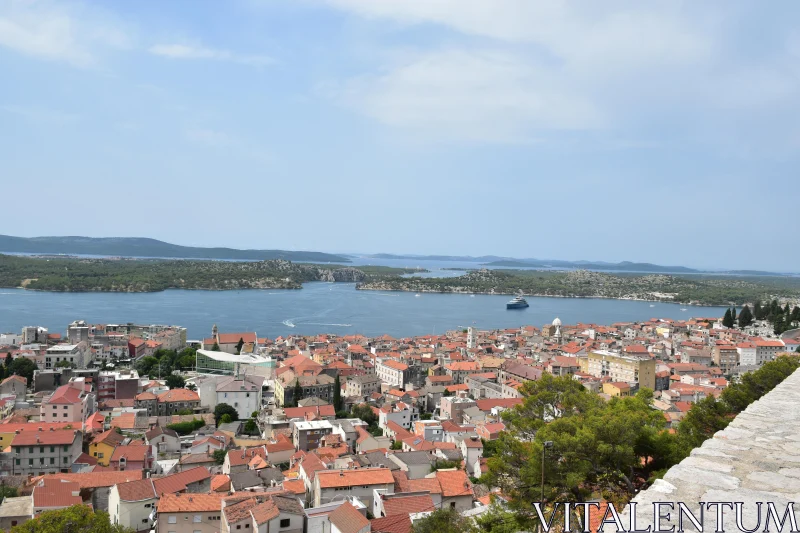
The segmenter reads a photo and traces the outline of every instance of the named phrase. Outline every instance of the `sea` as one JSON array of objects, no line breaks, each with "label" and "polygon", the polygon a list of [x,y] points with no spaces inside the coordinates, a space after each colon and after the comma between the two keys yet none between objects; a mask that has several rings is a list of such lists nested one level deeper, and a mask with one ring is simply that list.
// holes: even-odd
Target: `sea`
[{"label": "sea", "polygon": [[[174,290],[152,293],[72,293],[29,291],[22,289],[0,289],[0,332],[20,332],[23,326],[45,326],[52,332],[65,332],[68,323],[78,319],[97,324],[127,323],[176,325],[186,327],[190,339],[208,338],[215,323],[221,332],[255,331],[259,337],[275,338],[280,336],[328,333],[341,335],[360,334],[367,336],[389,335],[397,338],[433,334],[474,326],[480,329],[515,328],[525,325],[540,327],[559,317],[564,324],[586,323],[607,324],[656,318],[687,319],[694,317],[722,317],[726,308],[689,306],[669,303],[591,298],[566,298],[528,297],[530,308],[508,311],[504,305],[512,296],[368,291],[357,290],[353,283],[311,282],[299,290],[252,290],[230,291]],[[370,260],[353,260],[354,265],[372,264],[377,265],[427,268],[426,276],[458,276],[470,268],[481,268],[480,264],[411,260]]]}]

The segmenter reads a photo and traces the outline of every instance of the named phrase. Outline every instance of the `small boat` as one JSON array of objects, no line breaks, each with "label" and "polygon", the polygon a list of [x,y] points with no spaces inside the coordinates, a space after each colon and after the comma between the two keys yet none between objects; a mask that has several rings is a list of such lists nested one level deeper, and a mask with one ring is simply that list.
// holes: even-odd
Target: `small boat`
[{"label": "small boat", "polygon": [[655,304],[650,304],[651,309],[653,307],[655,307]]},{"label": "small boat", "polygon": [[474,298],[476,296],[473,294],[469,294],[471,295],[469,296]]},{"label": "small boat", "polygon": [[528,302],[522,296],[518,296],[513,299],[507,303],[507,309],[520,309],[529,307]]},{"label": "small boat", "polygon": [[416,296],[414,297],[418,297],[422,296],[418,293],[414,295]]},{"label": "small boat", "polygon": [[687,311],[687,309],[686,308],[682,308],[679,310],[683,311]]}]

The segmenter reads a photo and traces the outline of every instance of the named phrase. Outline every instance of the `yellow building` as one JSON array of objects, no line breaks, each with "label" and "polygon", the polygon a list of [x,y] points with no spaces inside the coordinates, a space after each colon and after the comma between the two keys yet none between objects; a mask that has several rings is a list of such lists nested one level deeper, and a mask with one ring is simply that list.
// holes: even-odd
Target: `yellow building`
[{"label": "yellow building", "polygon": [[607,382],[603,384],[603,393],[608,395],[612,397],[626,397],[631,396],[631,388],[629,384],[620,382]]},{"label": "yellow building", "polygon": [[649,356],[641,356],[624,354],[603,350],[597,350],[587,354],[586,358],[580,358],[581,371],[600,378],[610,377],[613,382],[621,382],[631,384],[638,384],[640,388],[648,388],[655,391],[655,360]]},{"label": "yellow building", "polygon": [[105,466],[109,466],[109,461],[113,454],[115,448],[123,443],[124,436],[113,429],[111,429],[95,436],[92,440],[89,446],[89,455],[97,460],[100,465]]}]

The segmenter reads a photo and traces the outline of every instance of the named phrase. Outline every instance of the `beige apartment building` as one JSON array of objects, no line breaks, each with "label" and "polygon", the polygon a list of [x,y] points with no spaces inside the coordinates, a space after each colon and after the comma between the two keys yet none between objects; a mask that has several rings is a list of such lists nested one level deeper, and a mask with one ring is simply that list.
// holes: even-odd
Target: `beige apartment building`
[{"label": "beige apartment building", "polygon": [[655,390],[655,360],[648,355],[624,355],[620,353],[606,350],[597,350],[587,354],[587,358],[580,358],[581,371],[600,378],[608,376],[614,382],[622,382],[630,384],[637,384],[641,387]]}]

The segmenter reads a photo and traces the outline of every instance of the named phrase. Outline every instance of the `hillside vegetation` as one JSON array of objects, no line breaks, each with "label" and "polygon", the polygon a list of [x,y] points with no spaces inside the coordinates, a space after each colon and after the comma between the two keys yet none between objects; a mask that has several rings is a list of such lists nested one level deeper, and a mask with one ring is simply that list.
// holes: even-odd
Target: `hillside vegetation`
[{"label": "hillside vegetation", "polygon": [[531,296],[592,297],[662,301],[708,305],[738,305],[759,300],[794,299],[800,297],[800,278],[778,277],[648,274],[643,275],[598,273],[584,270],[567,272],[520,270],[476,270],[457,277],[440,278],[399,277],[367,280],[356,287],[362,290],[390,290],[420,292],[506,294],[522,294]]},{"label": "hillside vegetation", "polygon": [[395,276],[415,270],[384,267],[372,267],[356,268],[339,265],[298,264],[283,260],[252,262],[134,259],[105,259],[42,257],[25,257],[0,255],[0,287],[22,287],[35,290],[78,292],[93,291],[118,292],[154,292],[172,288],[181,289],[229,290],[246,289],[300,289],[303,283],[312,281],[353,282],[373,281],[388,276]]}]

